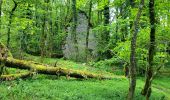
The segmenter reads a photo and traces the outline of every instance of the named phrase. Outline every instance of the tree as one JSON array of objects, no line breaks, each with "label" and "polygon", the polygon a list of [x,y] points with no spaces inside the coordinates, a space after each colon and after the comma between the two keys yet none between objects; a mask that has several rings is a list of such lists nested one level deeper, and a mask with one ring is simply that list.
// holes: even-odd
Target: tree
[{"label": "tree", "polygon": [[[1,16],[2,12],[1,9],[2,11],[2,6],[3,0],[0,0],[0,30],[1,28]],[[0,37],[1,35],[1,30],[0,32]]]},{"label": "tree", "polygon": [[110,7],[109,6],[110,2],[111,1],[107,0],[105,2],[104,10],[103,8],[104,22],[104,31],[101,36],[102,46],[103,47],[105,48],[104,52],[102,52],[102,59],[111,58],[111,55],[108,49],[109,49],[108,46],[110,38],[110,30],[109,32],[108,26],[110,22]]},{"label": "tree", "polygon": [[10,46],[10,36],[11,32],[9,31],[11,31],[11,27],[12,19],[14,15],[14,11],[15,11],[18,5],[16,1],[14,0],[13,1],[14,5],[10,13],[9,18],[8,28],[7,33],[7,48],[11,47]]},{"label": "tree", "polygon": [[87,29],[86,42],[86,61],[88,61],[88,57],[89,51],[88,47],[89,43],[89,37],[90,29],[90,25],[91,21],[90,23],[91,19],[92,7],[92,0],[90,0],[89,5],[88,18],[88,24]]},{"label": "tree", "polygon": [[[0,56],[0,63],[3,62],[4,62],[4,65],[8,67],[15,68],[23,69],[32,70],[35,72],[43,74],[51,75],[66,76],[74,77],[80,79],[85,79],[89,78],[96,79],[112,79],[112,77],[108,77],[103,75],[97,74],[86,72],[79,71],[77,70],[73,70],[65,68],[59,67],[55,67],[41,64],[36,62],[28,61],[21,60],[15,59],[12,57],[12,53],[11,55],[9,50],[8,52],[8,50],[1,42],[0,45],[0,51],[1,49]],[[1,75],[1,71],[2,73],[1,68],[2,68],[0,65],[0,77]],[[25,76],[25,74],[23,75],[19,75],[19,77]],[[4,57],[1,57],[1,55],[4,55]],[[5,55],[3,54],[6,53]],[[1,76],[0,78],[1,80]],[[4,50],[6,51],[3,51]]]},{"label": "tree", "polygon": [[142,95],[146,96],[146,100],[149,100],[149,98],[151,94],[151,88],[153,73],[153,67],[154,63],[153,60],[155,52],[155,44],[156,46],[155,39],[155,33],[156,29],[155,22],[155,13],[154,4],[155,4],[154,0],[149,0],[149,10],[150,18],[149,16],[150,20],[150,44],[148,58],[148,65],[146,75],[146,79],[144,89],[142,91]]},{"label": "tree", "polygon": [[77,34],[76,30],[77,28],[77,13],[76,4],[76,0],[72,0],[72,20],[71,33],[71,37],[74,47],[75,51],[75,55],[73,56],[75,56],[74,60],[77,61],[78,61],[79,52],[78,51],[78,47]]},{"label": "tree", "polygon": [[41,42],[40,44],[42,45],[40,45],[41,49],[41,56],[42,58],[46,56],[47,56],[47,49],[46,51],[47,43],[47,32],[46,34],[47,28],[47,24],[48,20],[47,20],[48,6],[50,0],[44,0],[45,7],[44,5],[43,9],[44,13],[42,19],[42,28],[41,32],[42,30],[41,39],[40,43]]},{"label": "tree", "polygon": [[129,87],[128,98],[126,99],[131,100],[133,100],[135,91],[136,83],[136,65],[137,67],[136,62],[136,44],[137,36],[139,28],[139,23],[142,11],[144,4],[144,0],[141,0],[141,3],[140,3],[138,12],[136,18],[134,22],[134,24],[132,28],[132,32],[133,34],[131,42],[131,46],[130,61],[130,68],[129,66],[130,77],[129,81],[130,81]]}]

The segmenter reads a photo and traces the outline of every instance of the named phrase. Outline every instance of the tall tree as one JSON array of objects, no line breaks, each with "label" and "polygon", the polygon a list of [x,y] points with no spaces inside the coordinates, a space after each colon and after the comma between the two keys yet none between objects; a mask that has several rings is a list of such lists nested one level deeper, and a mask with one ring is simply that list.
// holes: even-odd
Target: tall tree
[{"label": "tall tree", "polygon": [[[131,8],[132,10],[135,6],[135,0],[129,0]],[[133,21],[130,21],[130,29],[131,29],[133,25]]]},{"label": "tall tree", "polygon": [[11,26],[12,20],[14,13],[14,12],[16,9],[18,5],[16,1],[14,0],[13,1],[14,5],[10,13],[9,18],[8,28],[7,33],[7,48],[11,47],[10,46],[10,37],[11,31],[10,33],[11,29]]},{"label": "tall tree", "polygon": [[[2,11],[2,6],[3,0],[0,0],[0,31],[1,29],[1,23],[2,25],[1,20],[1,16],[2,12],[1,9]],[[1,35],[1,30],[0,32],[0,37]]]},{"label": "tall tree", "polygon": [[90,0],[89,5],[88,19],[88,25],[87,29],[86,42],[86,61],[88,61],[88,57],[89,49],[88,51],[89,40],[90,26],[91,17],[92,7],[92,0]]},{"label": "tall tree", "polygon": [[45,55],[46,57],[46,48],[47,42],[46,37],[47,39],[47,34],[45,33],[47,30],[46,26],[47,28],[46,23],[47,25],[47,18],[48,6],[49,0],[44,0],[45,7],[44,5],[43,9],[44,11],[42,19],[42,28],[41,39],[40,43],[41,41],[40,45],[41,43],[40,48],[41,46],[41,57],[42,59]]},{"label": "tall tree", "polygon": [[[123,2],[123,3],[120,8],[120,14],[122,19],[125,20],[127,19],[129,11],[128,12],[128,7],[129,3],[130,2],[127,1]],[[122,42],[126,41],[126,38],[128,34],[128,27],[127,22],[123,21],[121,26],[123,27],[119,27],[122,29],[120,29],[121,33],[121,40]]]},{"label": "tall tree", "polygon": [[126,99],[130,100],[133,100],[135,91],[136,83],[136,65],[137,67],[136,60],[136,44],[137,36],[139,28],[139,23],[142,11],[144,4],[144,0],[141,0],[139,7],[139,8],[136,18],[134,22],[134,24],[132,28],[132,32],[133,34],[131,42],[131,46],[130,61],[130,68],[129,66],[130,77],[129,81],[130,81],[129,87],[128,98]]},{"label": "tall tree", "polygon": [[110,58],[111,55],[106,45],[108,45],[110,38],[110,32],[108,28],[108,26],[110,22],[110,10],[109,3],[110,5],[110,0],[106,0],[105,2],[104,11],[103,9],[104,19],[104,27],[105,25],[104,31],[101,36],[101,38],[103,42],[102,43],[102,47],[105,47],[106,49],[102,55],[104,59],[109,58]]},{"label": "tall tree", "polygon": [[74,47],[75,51],[75,55],[73,56],[75,56],[74,60],[77,61],[78,61],[79,52],[78,51],[78,47],[77,34],[76,30],[77,28],[77,13],[76,4],[76,0],[72,0],[72,16],[73,14],[72,19],[71,33],[71,37]]},{"label": "tall tree", "polygon": [[148,58],[148,65],[146,75],[146,79],[144,88],[142,92],[142,95],[146,96],[146,100],[149,100],[149,98],[151,94],[151,88],[153,73],[153,61],[155,50],[155,44],[156,46],[155,39],[155,32],[156,28],[155,23],[155,13],[154,4],[155,4],[154,0],[149,0],[149,10],[150,18],[149,16],[150,20],[150,44]]},{"label": "tall tree", "polygon": [[53,6],[54,1],[52,0],[50,4],[51,8],[48,9],[48,12],[51,12],[49,14],[51,19],[49,19],[49,21],[50,27],[49,25],[50,28],[48,42],[49,46],[48,47],[48,53],[49,51],[48,56],[51,57],[52,57],[53,51],[53,49],[54,45],[53,47],[54,43],[54,38],[53,25],[53,20],[52,16],[53,18],[52,13],[53,9],[52,4]]}]

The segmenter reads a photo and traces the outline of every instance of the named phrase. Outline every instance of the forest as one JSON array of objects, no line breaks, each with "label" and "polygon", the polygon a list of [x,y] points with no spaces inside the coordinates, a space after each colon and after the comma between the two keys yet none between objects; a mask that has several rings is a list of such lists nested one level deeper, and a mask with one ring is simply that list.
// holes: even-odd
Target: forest
[{"label": "forest", "polygon": [[0,0],[0,100],[170,100],[170,0]]}]

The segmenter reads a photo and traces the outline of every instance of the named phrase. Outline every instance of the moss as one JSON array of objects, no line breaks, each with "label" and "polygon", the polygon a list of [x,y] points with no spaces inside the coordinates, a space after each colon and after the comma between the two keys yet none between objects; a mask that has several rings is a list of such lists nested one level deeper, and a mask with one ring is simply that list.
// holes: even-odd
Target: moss
[{"label": "moss", "polygon": [[29,77],[33,75],[33,72],[26,72],[24,73],[15,74],[5,75],[1,75],[0,80],[6,81],[9,80],[14,80],[20,78],[25,78]]},{"label": "moss", "polygon": [[0,44],[0,48],[1,52],[0,50],[0,55],[4,55],[5,53],[6,51],[7,53],[7,57],[9,57],[13,58],[12,54],[1,41]]},{"label": "moss", "polygon": [[68,76],[72,77],[85,79],[87,78],[102,79],[112,79],[112,77],[107,77],[103,75],[99,74],[96,74],[84,71],[77,70],[73,70],[61,67],[55,67],[47,65],[39,64],[38,64],[35,62],[22,60],[14,59],[10,57],[10,59],[9,57],[6,61],[6,65],[7,67],[11,67],[15,68],[24,69],[33,70],[41,74],[54,75],[66,76],[70,75]]}]

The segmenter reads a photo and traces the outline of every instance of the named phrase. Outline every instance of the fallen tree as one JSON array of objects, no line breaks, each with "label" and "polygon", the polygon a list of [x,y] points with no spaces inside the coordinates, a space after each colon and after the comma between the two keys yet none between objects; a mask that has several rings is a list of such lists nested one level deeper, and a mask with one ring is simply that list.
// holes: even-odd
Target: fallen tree
[{"label": "fallen tree", "polygon": [[[40,74],[54,75],[61,76],[71,77],[83,79],[89,78],[102,79],[112,79],[111,77],[107,77],[99,74],[96,74],[88,72],[76,70],[67,69],[67,68],[56,67],[40,64],[42,63],[37,63],[37,62],[21,60],[15,59],[13,58],[11,53],[10,52],[3,43],[0,42],[0,63],[2,63],[7,67],[12,68],[25,69],[33,71]],[[4,80],[12,78],[13,79],[26,77],[32,74],[30,73],[22,73],[24,74],[20,74],[4,75],[0,76],[0,79]]]},{"label": "fallen tree", "polygon": [[27,72],[23,73],[14,74],[6,75],[1,75],[0,78],[1,81],[6,81],[15,80],[20,78],[24,79],[22,78],[27,78],[33,76],[33,72]]},{"label": "fallen tree", "polygon": [[65,76],[77,78],[84,79],[88,78],[103,79],[113,79],[110,77],[108,77],[98,74],[91,73],[77,70],[73,70],[65,68],[58,67],[54,67],[46,65],[45,65],[38,63],[30,61],[20,60],[9,57],[4,61],[5,60],[1,59],[0,60],[1,61],[5,62],[5,66],[7,67],[16,68],[22,69],[33,70],[38,73],[43,74],[52,75]]},{"label": "fallen tree", "polygon": [[0,42],[0,59],[3,59],[3,61],[0,61],[0,76],[1,76],[6,68],[5,69],[4,61],[8,58],[6,57],[11,57],[12,59],[12,55],[3,43]]}]

